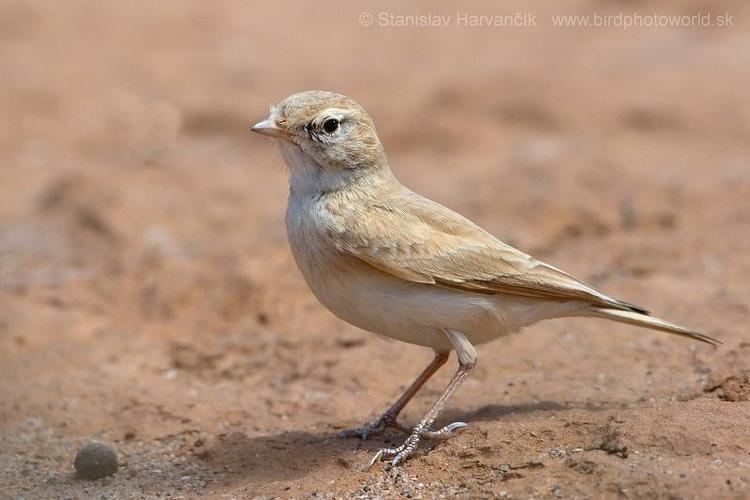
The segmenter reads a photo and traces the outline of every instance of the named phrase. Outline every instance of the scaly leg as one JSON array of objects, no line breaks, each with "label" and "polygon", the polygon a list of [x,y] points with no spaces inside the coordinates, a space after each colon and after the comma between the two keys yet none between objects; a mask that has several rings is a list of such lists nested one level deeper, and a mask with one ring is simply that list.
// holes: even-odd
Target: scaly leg
[{"label": "scaly leg", "polygon": [[459,368],[440,397],[411,433],[402,445],[398,447],[381,449],[373,458],[370,465],[385,457],[393,457],[391,464],[395,465],[411,456],[416,450],[421,438],[433,438],[444,439],[448,437],[456,430],[467,426],[462,422],[456,422],[448,425],[437,431],[430,431],[430,428],[450,397],[472,371],[476,362],[476,352],[473,346],[461,332],[450,330],[445,332],[456,349],[459,363]]},{"label": "scaly leg", "polygon": [[368,436],[380,434],[388,427],[393,427],[405,433],[409,433],[410,430],[399,424],[396,420],[398,416],[403,409],[419,390],[438,370],[448,360],[449,352],[435,352],[434,358],[411,385],[391,407],[378,419],[364,426],[343,431],[338,435],[345,438],[352,437],[359,437],[366,440]]}]

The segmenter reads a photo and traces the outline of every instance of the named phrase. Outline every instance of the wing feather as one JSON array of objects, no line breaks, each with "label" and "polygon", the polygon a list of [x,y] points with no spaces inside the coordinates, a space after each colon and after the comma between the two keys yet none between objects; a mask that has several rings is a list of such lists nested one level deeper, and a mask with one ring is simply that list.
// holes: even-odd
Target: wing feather
[{"label": "wing feather", "polygon": [[396,196],[370,204],[366,208],[355,210],[328,208],[332,218],[331,230],[339,251],[358,259],[381,271],[411,282],[442,286],[478,293],[501,293],[563,301],[578,300],[617,309],[646,312],[640,308],[611,298],[597,291],[585,283],[502,242],[457,213],[407,190]]}]

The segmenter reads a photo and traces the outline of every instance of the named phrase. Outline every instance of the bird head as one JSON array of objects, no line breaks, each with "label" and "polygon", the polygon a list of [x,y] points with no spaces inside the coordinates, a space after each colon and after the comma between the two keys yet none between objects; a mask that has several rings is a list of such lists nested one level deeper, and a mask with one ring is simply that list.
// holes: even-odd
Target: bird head
[{"label": "bird head", "polygon": [[324,171],[340,174],[345,171],[356,171],[376,169],[386,165],[385,153],[378,137],[372,120],[362,107],[353,100],[345,96],[325,91],[307,91],[288,96],[280,104],[271,107],[269,117],[250,128],[254,132],[272,137],[280,141],[285,160],[293,171],[298,163],[313,164]]}]

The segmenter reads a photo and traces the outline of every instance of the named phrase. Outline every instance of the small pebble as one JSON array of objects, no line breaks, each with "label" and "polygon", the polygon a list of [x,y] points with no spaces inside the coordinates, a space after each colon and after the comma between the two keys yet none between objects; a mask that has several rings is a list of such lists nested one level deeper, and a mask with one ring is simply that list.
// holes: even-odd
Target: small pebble
[{"label": "small pebble", "polygon": [[96,479],[108,476],[115,473],[118,469],[118,463],[115,451],[110,447],[104,444],[96,442],[91,442],[79,450],[75,458],[74,466],[79,476],[85,479]]}]

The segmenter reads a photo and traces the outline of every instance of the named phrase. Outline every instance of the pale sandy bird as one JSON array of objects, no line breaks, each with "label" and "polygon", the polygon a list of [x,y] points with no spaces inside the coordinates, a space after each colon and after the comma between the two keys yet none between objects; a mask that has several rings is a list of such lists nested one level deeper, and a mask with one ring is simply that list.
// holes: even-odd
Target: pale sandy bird
[{"label": "pale sandy bird", "polygon": [[[377,421],[344,434],[364,438],[392,426],[410,434],[401,447],[381,449],[372,461],[391,456],[393,465],[413,454],[421,439],[443,439],[467,425],[459,421],[434,431],[430,428],[449,397],[474,368],[477,356],[474,346],[500,338],[544,319],[576,316],[602,318],[667,332],[716,345],[716,339],[652,316],[643,308],[606,296],[585,283],[502,242],[461,215],[407,189],[393,176],[373,123],[365,110],[350,98],[330,92],[310,91],[291,95],[271,109],[270,116],[252,127],[252,131],[278,139],[283,157],[289,168],[290,192],[286,217],[287,232],[294,258],[307,283],[319,301],[340,318],[362,329],[433,349],[436,356],[400,398]],[[419,389],[446,361],[451,349],[456,351],[459,367],[443,393],[419,423],[410,431],[396,422],[397,416]]]}]

